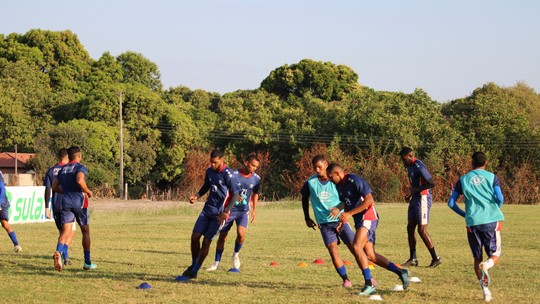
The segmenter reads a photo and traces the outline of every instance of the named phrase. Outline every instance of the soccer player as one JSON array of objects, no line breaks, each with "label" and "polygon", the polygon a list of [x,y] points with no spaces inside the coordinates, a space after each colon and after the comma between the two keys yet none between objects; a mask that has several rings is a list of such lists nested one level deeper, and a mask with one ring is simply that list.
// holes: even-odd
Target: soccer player
[{"label": "soccer player", "polygon": [[[475,152],[472,156],[472,170],[462,176],[456,183],[454,189],[448,202],[448,206],[458,214],[465,218],[468,240],[474,259],[474,270],[478,279],[483,292],[484,301],[488,302],[492,300],[492,294],[488,288],[490,284],[490,278],[488,270],[497,263],[501,255],[501,238],[500,233],[502,226],[500,222],[505,219],[500,209],[504,201],[498,177],[491,172],[484,169],[487,164],[487,156],[482,152]],[[464,195],[465,212],[456,203],[460,195]],[[482,247],[484,248],[488,257],[486,261],[483,261]]]},{"label": "soccer player", "polygon": [[[229,212],[235,204],[225,204],[230,201],[235,202],[239,199],[239,190],[237,186],[233,181],[233,172],[224,162],[224,152],[216,149],[211,152],[210,157],[210,167],[206,170],[204,183],[196,195],[189,198],[192,205],[196,200],[207,192],[210,191],[203,208],[194,226],[191,238],[191,247],[192,263],[184,272],[181,276],[176,277],[176,281],[183,282],[187,282],[196,278],[199,270],[208,254],[212,240],[223,226],[228,217]],[[204,236],[201,246],[200,240]]]},{"label": "soccer player", "polygon": [[[328,162],[323,155],[317,155],[312,160],[312,165],[316,174],[308,178],[301,190],[302,200],[302,204],[306,225],[311,228],[319,227],[323,240],[332,260],[334,266],[343,281],[342,286],[351,288],[352,284],[347,275],[346,268],[338,252],[338,243],[340,238],[345,243],[359,264],[365,279],[365,284],[358,295],[367,296],[374,292],[376,289],[372,282],[372,279],[367,258],[363,250],[356,250],[353,245],[354,241],[354,233],[347,222],[338,228],[340,223],[338,219],[330,215],[331,209],[340,204],[338,193],[334,184],[328,180],[327,173]],[[309,200],[316,218],[316,223],[310,218],[309,211]]]},{"label": "soccer player", "polygon": [[[337,208],[333,208],[332,216],[339,216],[340,222],[346,222],[351,215],[354,218],[356,231],[354,242],[355,249],[359,251],[363,250],[367,256],[367,258],[379,266],[395,273],[401,281],[404,289],[407,289],[409,284],[409,271],[398,267],[392,262],[385,257],[375,252],[376,232],[379,217],[374,205],[374,201],[369,184],[364,179],[357,175],[352,173],[346,174],[342,166],[336,163],[333,163],[328,166],[327,171],[328,178],[335,184],[342,204]],[[340,212],[343,208],[344,212]]]},{"label": "soccer player", "polygon": [[418,226],[418,232],[424,243],[431,255],[432,259],[429,267],[435,267],[441,264],[442,260],[437,254],[431,238],[427,230],[430,216],[430,210],[432,203],[432,194],[430,189],[435,186],[435,182],[423,162],[414,157],[414,153],[412,149],[408,147],[403,147],[399,154],[404,165],[407,169],[408,176],[410,181],[409,194],[404,197],[409,201],[407,233],[408,231],[408,240],[410,252],[410,258],[402,265],[406,267],[413,266],[418,266],[418,262],[416,254],[416,241],[415,230]]},{"label": "soccer player", "polygon": [[84,262],[83,269],[88,270],[97,268],[96,264],[91,262],[90,247],[91,243],[89,222],[90,214],[88,208],[88,198],[92,197],[93,193],[88,187],[86,183],[86,177],[88,173],[88,168],[79,162],[82,160],[82,154],[80,148],[76,146],[72,146],[68,150],[69,163],[62,167],[54,181],[52,187],[53,191],[62,195],[61,219],[62,227],[62,231],[58,239],[56,250],[53,255],[55,269],[62,272],[64,255],[69,237],[72,231],[75,220],[79,224],[82,234],[82,243],[84,251]]},{"label": "soccer player", "polygon": [[[47,170],[44,178],[45,194],[44,192],[45,200],[45,204],[46,216],[49,220],[51,217],[51,213],[49,207],[49,202],[52,202],[52,207],[54,220],[60,235],[62,231],[61,214],[61,194],[52,192],[52,185],[61,168],[69,161],[67,149],[62,147],[57,153],[57,157],[58,163]],[[68,237],[64,252],[63,253],[64,261],[63,259],[64,266],[70,266],[71,264],[69,257],[69,248],[74,237],[74,231],[75,230],[71,229],[71,233]],[[73,228],[77,227],[73,222]],[[52,201],[51,199],[51,193],[52,195]]]},{"label": "soccer player", "polygon": [[252,154],[247,157],[244,162],[244,166],[240,169],[233,172],[234,180],[240,190],[239,200],[235,203],[231,210],[230,215],[220,233],[216,246],[215,263],[206,270],[209,271],[214,271],[219,268],[222,254],[224,250],[225,243],[228,233],[234,222],[236,222],[237,232],[233,256],[233,265],[234,269],[239,269],[241,265],[239,257],[239,252],[243,245],[246,239],[246,232],[248,225],[250,210],[251,212],[251,223],[254,222],[256,205],[258,201],[259,194],[260,178],[255,172],[260,165],[260,161],[257,156]]},{"label": "soccer player", "polygon": [[10,206],[10,203],[8,199],[3,174],[0,170],[0,221],[2,226],[8,234],[13,243],[14,247],[14,253],[21,253],[22,249],[18,242],[15,231],[12,228],[8,222],[9,220],[9,214],[8,210]]}]

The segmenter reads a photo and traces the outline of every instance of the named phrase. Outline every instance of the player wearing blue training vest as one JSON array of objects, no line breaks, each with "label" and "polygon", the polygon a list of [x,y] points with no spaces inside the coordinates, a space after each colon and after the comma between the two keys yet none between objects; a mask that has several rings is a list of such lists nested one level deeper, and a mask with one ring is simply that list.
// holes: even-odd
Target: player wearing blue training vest
[{"label": "player wearing blue training vest", "polygon": [[[346,174],[342,166],[336,163],[331,163],[326,170],[329,178],[336,186],[342,205],[332,211],[332,215],[339,216],[339,220],[343,222],[347,221],[351,216],[354,218],[356,231],[354,242],[354,246],[359,250],[363,250],[365,254],[361,256],[360,266],[362,270],[369,269],[368,259],[379,266],[395,273],[399,277],[402,282],[404,289],[407,289],[409,284],[409,271],[396,266],[396,265],[385,257],[375,252],[376,232],[378,225],[379,219],[377,211],[375,210],[374,201],[369,184],[364,179],[357,175],[352,173]],[[340,209],[344,209],[343,213]]]},{"label": "player wearing blue training vest", "polygon": [[[233,181],[233,172],[224,162],[224,153],[220,150],[213,150],[210,155],[210,167],[206,171],[204,183],[196,195],[190,196],[190,203],[192,204],[200,197],[209,192],[204,206],[194,226],[191,238],[191,247],[192,263],[184,272],[181,276],[176,277],[176,281],[183,282],[187,282],[196,278],[199,270],[208,254],[212,240],[219,232],[227,220],[228,215],[234,204],[226,204],[230,201],[237,201],[239,196],[239,191],[236,185]],[[200,240],[204,236],[201,246]]]},{"label": "player wearing blue training vest", "polygon": [[234,222],[236,222],[237,232],[233,256],[233,270],[238,270],[241,265],[239,257],[239,252],[243,245],[246,239],[246,234],[250,212],[252,218],[250,223],[253,223],[255,216],[255,210],[259,195],[260,178],[255,172],[258,168],[260,164],[260,160],[257,156],[252,154],[247,157],[244,162],[244,166],[240,169],[233,172],[234,182],[240,190],[239,200],[235,202],[230,201],[230,204],[234,204],[230,212],[230,215],[220,233],[216,246],[215,263],[206,270],[213,271],[219,269],[222,254],[224,250],[225,243],[228,233]]},{"label": "player wearing blue training vest", "polygon": [[[343,241],[359,263],[363,259],[366,265],[361,266],[365,281],[365,285],[357,295],[367,296],[375,291],[372,281],[371,273],[364,252],[355,250],[354,245],[354,233],[348,223],[339,222],[337,218],[330,215],[332,209],[340,204],[339,195],[334,184],[328,179],[326,170],[328,166],[328,162],[323,155],[317,155],[312,160],[312,165],[316,174],[310,177],[304,184],[301,190],[302,198],[302,204],[306,225],[311,228],[319,227],[323,240],[332,260],[334,266],[343,281],[342,286],[351,288],[352,284],[347,275],[346,268],[339,254],[338,247],[339,238]],[[309,200],[315,215],[316,223],[310,218],[309,211]]]},{"label": "player wearing blue training vest", "polygon": [[435,186],[435,182],[423,162],[415,158],[412,148],[407,147],[403,147],[399,154],[403,163],[407,169],[410,185],[409,190],[409,194],[405,196],[405,200],[409,200],[407,234],[410,252],[410,258],[402,265],[406,267],[411,266],[418,266],[418,261],[416,255],[416,241],[415,230],[418,226],[418,232],[424,243],[431,255],[432,259],[429,267],[435,267],[441,264],[442,260],[437,254],[432,240],[427,230],[430,216],[430,210],[432,203],[432,197],[431,188]]},{"label": "player wearing blue training vest", "polygon": [[59,237],[57,246],[53,256],[54,260],[54,264],[57,271],[62,271],[64,255],[69,237],[72,232],[74,222],[77,222],[81,229],[82,235],[82,242],[84,253],[84,260],[83,269],[86,270],[94,269],[98,266],[91,261],[90,249],[91,245],[89,222],[90,214],[88,208],[88,198],[92,197],[93,193],[88,187],[86,183],[86,177],[88,173],[88,169],[81,163],[82,155],[80,148],[76,146],[72,146],[68,150],[69,163],[62,167],[54,181],[52,187],[53,191],[62,195],[62,204],[61,215],[62,231]]},{"label": "player wearing blue training vest", "polygon": [[[484,300],[488,302],[492,300],[492,295],[488,287],[490,283],[490,278],[488,273],[488,269],[494,266],[498,261],[501,255],[501,238],[500,233],[502,226],[500,222],[505,219],[500,209],[504,201],[499,180],[495,174],[485,170],[487,163],[487,156],[482,152],[475,152],[472,156],[472,170],[460,177],[455,186],[451,196],[448,202],[448,206],[458,214],[464,217],[466,223],[468,240],[474,259],[474,270],[481,286],[483,291]],[[460,195],[464,195],[465,211],[461,210],[456,203]],[[485,249],[488,259],[483,263],[482,247]]]},{"label": "player wearing blue training vest", "polygon": [[[52,187],[54,180],[63,166],[69,162],[68,153],[66,148],[61,148],[57,153],[57,157],[58,163],[47,170],[44,179],[43,184],[45,187],[45,204],[46,216],[49,220],[51,218],[51,214],[49,206],[51,202],[54,220],[60,235],[62,231],[61,214],[61,194],[52,191]],[[74,230],[72,229],[67,241],[63,254],[64,260],[63,259],[64,266],[70,266],[71,264],[69,257],[69,248],[74,236]],[[73,228],[76,228],[75,224],[73,224]]]},{"label": "player wearing blue training vest", "polygon": [[2,173],[0,170],[0,221],[2,226],[8,234],[14,246],[14,252],[19,254],[22,250],[22,247],[19,245],[18,240],[14,231],[10,225],[8,221],[9,221],[9,212],[8,212],[10,205],[7,195],[4,178]]}]

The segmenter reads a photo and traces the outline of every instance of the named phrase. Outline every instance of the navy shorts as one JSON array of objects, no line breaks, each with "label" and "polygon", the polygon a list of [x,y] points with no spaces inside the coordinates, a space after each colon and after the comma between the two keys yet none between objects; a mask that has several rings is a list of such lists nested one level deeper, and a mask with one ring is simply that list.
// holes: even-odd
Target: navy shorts
[{"label": "navy shorts", "polygon": [[339,238],[346,244],[352,244],[354,241],[354,233],[348,223],[344,223],[341,229],[341,231],[339,234],[337,231],[338,222],[331,222],[329,223],[319,224],[321,235],[326,246],[334,242],[339,242]]},{"label": "navy shorts", "polygon": [[90,215],[88,208],[65,208],[61,210],[61,222],[62,226],[65,224],[72,223],[76,221],[81,227],[87,225],[89,225],[89,221]]},{"label": "navy shorts", "polygon": [[358,231],[360,228],[365,227],[368,231],[368,242],[370,242],[374,244],[376,243],[376,230],[378,226],[378,220],[361,220],[363,221],[355,222],[355,229]]},{"label": "navy shorts", "polygon": [[419,225],[427,225],[429,222],[430,213],[430,209],[432,204],[432,195],[422,195],[419,197],[412,197],[410,202],[408,210],[408,218],[409,222],[414,221]]},{"label": "navy shorts", "polygon": [[221,232],[228,232],[232,227],[235,221],[237,226],[242,226],[246,228],[248,227],[249,215],[248,216],[249,212],[248,210],[239,210],[241,211],[232,210],[229,217],[226,222],[224,226],[221,230]]},{"label": "navy shorts", "polygon": [[9,220],[9,214],[8,209],[3,209],[1,210],[0,211],[0,220],[10,221]]},{"label": "navy shorts", "polygon": [[467,227],[467,235],[469,244],[474,258],[477,259],[482,259],[482,249],[483,247],[488,257],[493,256],[501,257],[501,247],[502,249],[500,232],[502,228],[502,224],[499,222],[494,222],[492,223],[479,225]]},{"label": "navy shorts", "polygon": [[212,238],[218,233],[219,227],[219,222],[216,216],[212,217],[205,215],[203,211],[201,213],[196,221],[193,229],[193,233],[198,233],[203,235],[207,238],[213,239]]},{"label": "navy shorts", "polygon": [[56,226],[59,231],[62,231],[61,212],[62,211],[57,211],[59,212],[53,212],[53,216]]}]

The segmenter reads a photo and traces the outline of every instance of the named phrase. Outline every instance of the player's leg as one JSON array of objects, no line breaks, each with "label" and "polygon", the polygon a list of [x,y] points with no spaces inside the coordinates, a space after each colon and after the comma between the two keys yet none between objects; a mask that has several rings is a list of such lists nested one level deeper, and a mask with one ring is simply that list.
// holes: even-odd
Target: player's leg
[{"label": "player's leg", "polygon": [[431,203],[431,196],[426,195],[422,195],[421,198],[419,212],[419,218],[417,218],[418,224],[418,232],[423,241],[425,245],[428,249],[431,255],[432,259],[431,263],[428,267],[436,267],[442,263],[442,259],[437,255],[432,239],[427,231],[427,227],[429,222]]},{"label": "player's leg", "polygon": [[1,210],[0,211],[0,221],[2,226],[5,230],[10,238],[14,246],[14,251],[15,253],[19,253],[22,251],[22,247],[19,245],[18,240],[16,234],[8,222],[9,218],[8,210],[7,209],[3,209]]},{"label": "player's leg", "polygon": [[339,254],[338,247],[338,234],[336,230],[337,223],[327,223],[319,225],[322,238],[325,245],[330,255],[333,264],[337,272],[343,281],[342,286],[346,287],[351,286],[350,280],[347,275],[347,271],[342,259]]},{"label": "player's leg", "polygon": [[418,225],[417,220],[418,201],[414,198],[411,198],[408,209],[408,218],[407,216],[408,222],[407,227],[408,243],[410,252],[410,256],[408,260],[402,265],[406,267],[413,266],[417,266],[418,264],[416,253],[416,237],[415,233],[417,225]]},{"label": "player's leg", "polygon": [[216,243],[216,248],[215,259],[214,264],[207,268],[206,270],[209,271],[214,271],[218,269],[219,269],[220,264],[225,245],[226,239],[234,221],[234,214],[231,214],[221,229],[219,233],[219,237]]},{"label": "player's leg", "polygon": [[480,265],[483,259],[482,248],[483,245],[482,238],[481,228],[477,226],[467,227],[467,237],[474,261],[473,264],[473,268],[477,278],[479,280],[479,284],[482,289],[483,295],[484,300],[488,302],[492,300],[492,295],[488,287],[490,282],[489,275],[481,270]]},{"label": "player's leg", "polygon": [[201,213],[195,222],[191,237],[191,248],[192,262],[191,267],[196,263],[201,247],[201,237],[206,233],[211,222],[212,218],[208,217]]},{"label": "player's leg", "polygon": [[71,245],[75,235],[75,231],[77,226],[74,222],[71,226],[70,233],[66,241],[66,244],[64,254],[64,265],[67,266],[71,266],[71,262],[69,259],[69,248],[71,248]]},{"label": "player's leg", "polygon": [[[82,236],[82,242],[84,254],[84,262],[83,269],[88,270],[97,268],[96,264],[92,263],[91,256],[91,244],[90,231],[89,220],[90,214],[88,208],[75,209],[75,216],[81,230]],[[66,231],[67,237],[68,239],[70,235],[70,231]],[[65,227],[68,229],[73,227]]]},{"label": "player's leg", "polygon": [[376,288],[373,284],[368,258],[366,254],[363,249],[365,245],[368,241],[368,229],[363,225],[369,225],[369,221],[362,221],[356,225],[357,228],[356,233],[354,236],[354,250],[349,249],[354,256],[363,274],[365,283],[363,287],[357,295],[367,296],[374,292],[375,292]]},{"label": "player's leg", "polygon": [[53,255],[55,269],[58,271],[62,271],[63,265],[63,253],[65,253],[68,236],[72,226],[75,221],[75,216],[72,209],[63,209],[60,216],[61,230],[58,240],[57,244],[56,249]]},{"label": "player's leg", "polygon": [[384,256],[376,252],[374,243],[370,241],[364,246],[364,250],[369,260],[377,265],[386,269],[396,274],[402,283],[403,289],[407,289],[409,285],[409,271],[405,269],[399,267]]},{"label": "player's leg", "polygon": [[247,212],[243,212],[236,218],[237,234],[233,255],[233,264],[234,268],[239,269],[241,265],[240,259],[239,257],[239,253],[246,239],[246,235],[249,217]]}]

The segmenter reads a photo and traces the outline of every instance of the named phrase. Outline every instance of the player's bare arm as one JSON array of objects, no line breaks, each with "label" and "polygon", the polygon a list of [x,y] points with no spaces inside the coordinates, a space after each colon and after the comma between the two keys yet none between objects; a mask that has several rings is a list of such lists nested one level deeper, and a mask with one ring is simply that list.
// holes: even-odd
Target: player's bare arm
[{"label": "player's bare arm", "polygon": [[341,222],[347,221],[348,218],[365,210],[369,208],[374,202],[374,200],[372,194],[370,193],[364,197],[364,199],[361,204],[351,210],[347,212],[342,212],[339,219]]},{"label": "player's bare arm", "polygon": [[56,177],[53,182],[52,189],[53,191],[57,193],[62,194],[62,190],[60,186],[59,180]]},{"label": "player's bare arm", "polygon": [[85,180],[85,174],[81,172],[78,172],[76,176],[76,180],[78,185],[80,186],[82,191],[87,194],[90,199],[93,195],[93,193],[88,187]]},{"label": "player's bare arm", "polygon": [[252,223],[255,221],[256,215],[256,206],[258,202],[259,196],[259,194],[257,193],[253,193],[251,197],[252,197],[251,204],[251,209],[250,207],[251,213],[251,219],[250,223]]}]

